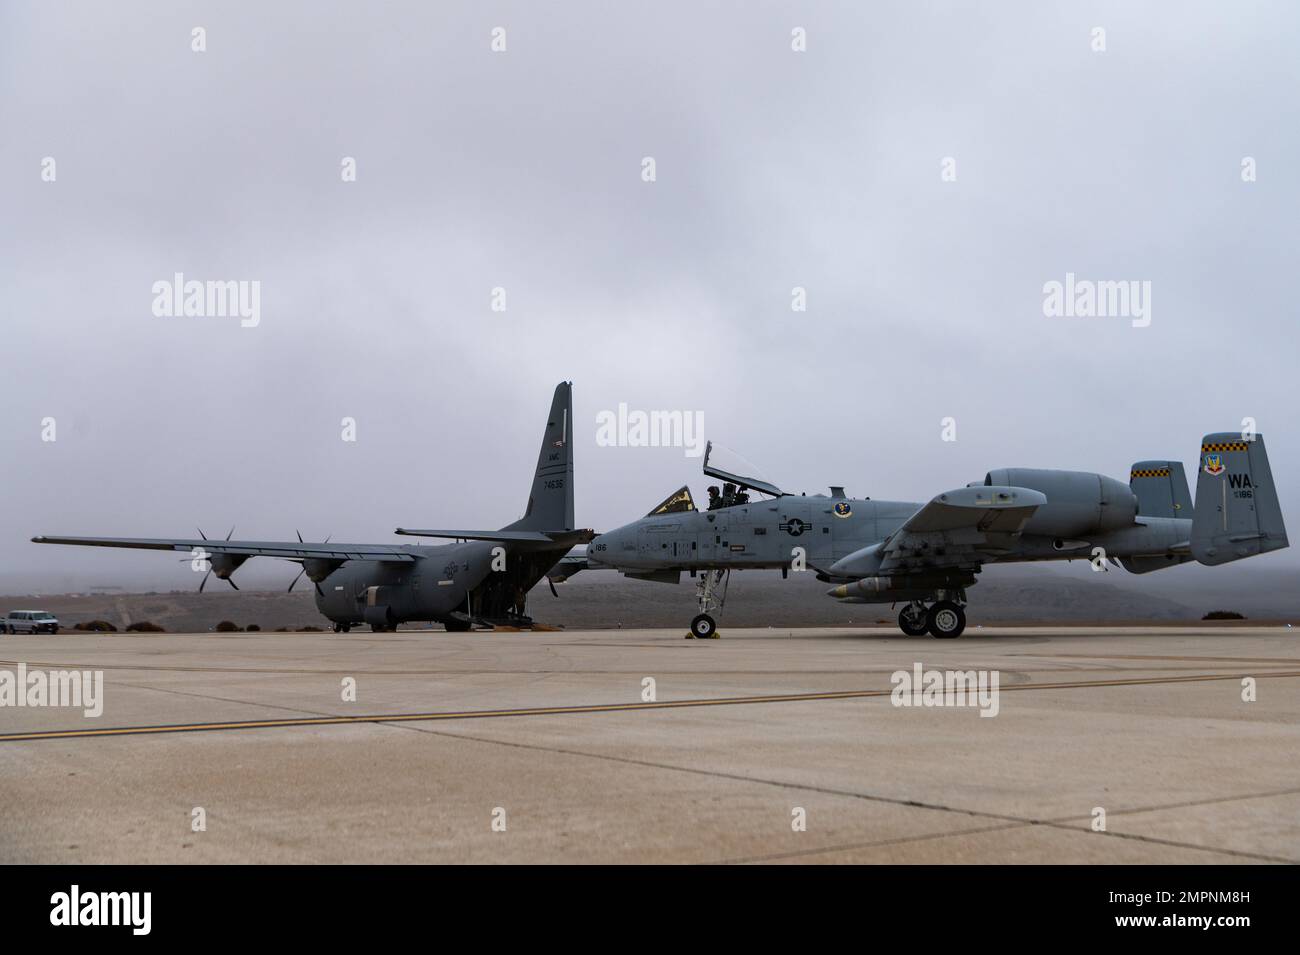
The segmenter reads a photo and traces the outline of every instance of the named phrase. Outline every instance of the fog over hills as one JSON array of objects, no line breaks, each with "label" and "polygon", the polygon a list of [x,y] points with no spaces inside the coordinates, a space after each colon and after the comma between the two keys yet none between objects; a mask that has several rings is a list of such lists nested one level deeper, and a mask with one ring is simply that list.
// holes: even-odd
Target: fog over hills
[{"label": "fog over hills", "polygon": [[[1104,573],[1092,572],[1084,560],[1065,565],[986,567],[977,586],[968,591],[970,625],[1058,622],[1063,624],[1197,621],[1209,610],[1235,610],[1250,619],[1300,623],[1300,571],[1259,565],[1219,568],[1187,566],[1138,577],[1116,568]],[[105,619],[119,626],[145,619],[174,631],[206,631],[222,620],[273,628],[329,625],[317,612],[305,581],[291,594],[278,590],[231,590],[214,579],[202,595],[192,588],[143,594],[121,592],[69,595],[17,595],[2,599],[7,608],[28,607],[53,610],[67,626],[92,619]],[[545,583],[531,591],[528,610],[538,623],[580,629],[686,626],[695,612],[694,585],[686,575],[677,586],[625,579],[611,572],[587,572],[559,585],[554,598]],[[893,623],[897,612],[888,605],[842,604],[824,595],[827,586],[806,573],[783,581],[777,572],[748,571],[734,574],[722,622],[730,626],[830,626]]]}]

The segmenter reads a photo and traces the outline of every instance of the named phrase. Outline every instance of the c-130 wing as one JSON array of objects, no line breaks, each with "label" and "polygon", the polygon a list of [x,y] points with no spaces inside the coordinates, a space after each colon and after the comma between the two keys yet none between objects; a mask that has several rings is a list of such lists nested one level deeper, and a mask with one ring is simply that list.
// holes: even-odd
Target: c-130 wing
[{"label": "c-130 wing", "polygon": [[388,545],[333,543],[223,540],[219,539],[173,539],[43,536],[32,537],[34,543],[195,552],[200,551],[210,555],[226,555],[246,557],[263,556],[294,560],[315,559],[342,561],[363,559],[396,562],[413,562],[418,558],[404,545]]}]

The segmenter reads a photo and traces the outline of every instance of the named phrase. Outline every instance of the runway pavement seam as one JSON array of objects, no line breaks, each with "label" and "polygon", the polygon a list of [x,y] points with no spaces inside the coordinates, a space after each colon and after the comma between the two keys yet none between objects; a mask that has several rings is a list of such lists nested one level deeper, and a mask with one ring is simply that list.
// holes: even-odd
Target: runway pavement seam
[{"label": "runway pavement seam", "polygon": [[258,701],[242,700],[214,695],[135,683],[122,683],[121,686],[142,690],[159,692],[167,694],[205,700],[230,703],[247,706],[261,707],[301,714],[305,717],[315,718],[328,717],[332,715],[326,712]]},{"label": "runway pavement seam", "polygon": [[822,847],[764,857],[723,860],[718,864],[744,864],[773,861],[817,855],[906,844],[916,842],[1028,828],[1037,825],[1069,832],[1110,836],[1123,839],[1129,839],[1194,851],[1211,852],[1232,857],[1284,864],[1296,864],[1296,860],[1286,858],[1162,839],[1127,833],[1104,832],[1094,833],[1090,830],[1043,821],[993,826],[867,843]]},{"label": "runway pavement seam", "polygon": [[1091,829],[1080,827],[1081,817],[1035,818],[996,813],[850,790],[844,790],[699,768],[584,751],[446,732],[427,727],[402,724],[386,724],[393,728],[410,730],[443,738],[474,741],[534,751],[614,762],[648,768],[680,772],[709,777],[862,800],[866,801],[997,820],[1008,824],[1005,829],[1039,826],[1071,832],[1134,840],[1261,861],[1295,864],[1295,860],[1268,855],[1149,837],[1128,833],[1116,833],[1106,830],[1094,833]]},{"label": "runway pavement seam", "polygon": [[1056,654],[1010,654],[1015,657],[1036,657],[1046,659],[1065,659],[1143,661],[1185,662],[1202,663],[1222,663],[1233,666],[1253,665],[1280,666],[1288,666],[1300,663],[1300,658],[1246,658],[1238,657],[1230,658],[1199,656],[1143,655],[1123,654],[1081,654],[1060,653]]},{"label": "runway pavement seam", "polygon": [[[1131,840],[1174,847],[1213,852],[1240,858],[1292,865],[1300,864],[1300,860],[1259,853],[1189,843],[1132,833],[1123,833],[1106,830],[1095,834],[1115,838]],[[1093,834],[1090,829],[1084,829],[1052,823],[1044,823],[1054,828],[1086,834]]]},{"label": "runway pavement seam", "polygon": [[1300,787],[1256,793],[1240,794],[1143,807],[1139,807],[1109,811],[1107,815],[1131,815],[1150,812],[1157,812],[1183,808],[1189,808],[1227,802],[1300,794]]},{"label": "runway pavement seam", "polygon": [[[630,703],[576,705],[471,711],[377,714],[354,716],[338,715],[293,719],[274,719],[117,727],[83,730],[55,730],[0,734],[0,742],[19,742],[40,740],[252,729],[415,721],[435,721],[532,716],[567,715],[696,707],[877,698],[892,695],[892,689],[818,692],[799,694],[775,694]],[[1016,683],[1001,687],[1002,691],[1070,689],[1143,685],[1147,686],[1240,679],[1247,676],[1262,678],[1281,678],[1300,677],[1300,671],[1248,674],[1212,674],[1066,683]]]},{"label": "runway pavement seam", "polygon": [[781,861],[831,853],[880,848],[954,837],[978,835],[994,832],[1028,828],[1024,823],[1008,823],[996,825],[880,840],[824,846],[773,854],[720,860],[703,864],[744,865]]}]

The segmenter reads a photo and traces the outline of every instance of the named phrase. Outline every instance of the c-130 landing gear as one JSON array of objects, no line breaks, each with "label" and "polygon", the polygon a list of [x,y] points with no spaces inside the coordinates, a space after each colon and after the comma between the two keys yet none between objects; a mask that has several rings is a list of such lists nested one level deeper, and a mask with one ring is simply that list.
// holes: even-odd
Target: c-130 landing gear
[{"label": "c-130 landing gear", "polygon": [[720,615],[724,607],[730,571],[717,569],[703,571],[697,586],[697,599],[699,614],[692,620],[687,639],[718,639],[717,625],[713,614]]},{"label": "c-130 landing gear", "polygon": [[943,591],[937,593],[938,600],[927,608],[924,600],[913,600],[900,612],[898,620],[900,628],[907,636],[921,636],[928,632],[936,638],[955,638],[961,635],[966,625],[966,617],[963,609],[965,601],[964,591],[958,590],[953,592]]}]

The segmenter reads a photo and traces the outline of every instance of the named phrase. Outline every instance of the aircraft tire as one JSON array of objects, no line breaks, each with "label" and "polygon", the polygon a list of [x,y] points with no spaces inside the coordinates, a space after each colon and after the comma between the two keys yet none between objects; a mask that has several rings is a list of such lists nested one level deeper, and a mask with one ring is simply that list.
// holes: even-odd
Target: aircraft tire
[{"label": "aircraft tire", "polygon": [[692,636],[698,639],[710,639],[717,637],[716,626],[716,622],[709,614],[699,614],[692,621],[690,627]]},{"label": "aircraft tire", "polygon": [[925,635],[928,631],[928,614],[922,613],[914,620],[908,613],[910,606],[900,612],[898,620],[899,626],[905,635],[912,637]]},{"label": "aircraft tire", "polygon": [[444,623],[445,630],[448,632],[465,632],[470,631],[472,623],[455,620],[449,620]]},{"label": "aircraft tire", "polygon": [[962,608],[958,605],[949,601],[939,601],[930,608],[927,614],[927,630],[936,638],[948,639],[959,637],[964,630],[966,623],[966,617]]}]

